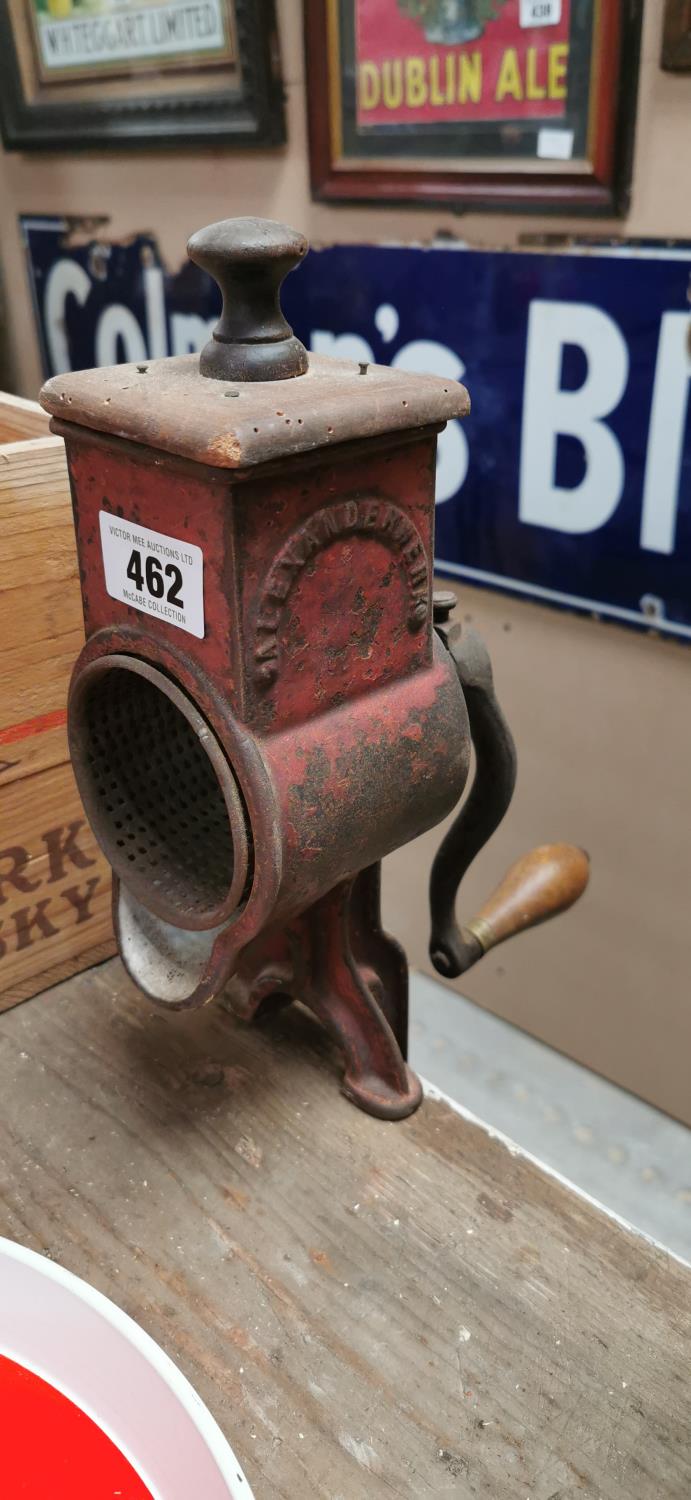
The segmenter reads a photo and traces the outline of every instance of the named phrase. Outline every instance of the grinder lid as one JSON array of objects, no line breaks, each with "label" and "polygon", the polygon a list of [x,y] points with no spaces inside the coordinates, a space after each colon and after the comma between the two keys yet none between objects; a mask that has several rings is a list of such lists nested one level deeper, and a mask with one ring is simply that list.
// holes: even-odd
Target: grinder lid
[{"label": "grinder lid", "polygon": [[191,258],[215,277],[223,293],[223,311],[213,335],[201,353],[54,376],[41,390],[40,403],[56,418],[222,469],[242,468],[347,441],[445,422],[468,413],[470,400],[463,386],[450,379],[308,354],[284,318],[280,305],[280,283],[307,253],[307,240],[288,226],[260,219],[236,219],[214,224],[194,235],[187,246]]}]

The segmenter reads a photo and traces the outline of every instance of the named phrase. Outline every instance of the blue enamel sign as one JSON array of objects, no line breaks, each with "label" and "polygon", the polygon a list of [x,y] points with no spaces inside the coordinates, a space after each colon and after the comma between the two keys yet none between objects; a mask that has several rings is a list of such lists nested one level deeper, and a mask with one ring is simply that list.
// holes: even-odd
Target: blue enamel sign
[{"label": "blue enamel sign", "polygon": [[[317,252],[285,283],[283,305],[298,335],[315,351],[463,379],[471,393],[472,411],[465,423],[451,422],[439,440],[436,548],[438,569],[481,583],[691,638],[691,425],[688,396],[691,373],[690,251],[658,246],[539,252],[503,252],[440,248],[340,246]],[[71,243],[62,220],[23,220],[46,372],[199,349],[219,313],[216,288],[192,265],[171,276],[160,265],[155,240],[144,236],[123,244]]]}]

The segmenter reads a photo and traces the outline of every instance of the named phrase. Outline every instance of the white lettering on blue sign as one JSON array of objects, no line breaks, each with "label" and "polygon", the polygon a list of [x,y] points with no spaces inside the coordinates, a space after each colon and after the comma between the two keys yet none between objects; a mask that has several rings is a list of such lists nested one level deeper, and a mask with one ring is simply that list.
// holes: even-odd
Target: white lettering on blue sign
[{"label": "white lettering on blue sign", "polygon": [[[436,503],[440,504],[450,499],[459,492],[465,479],[468,467],[469,455],[467,439],[459,421],[452,419],[440,435],[437,448]],[[432,340],[415,340],[399,349],[391,361],[392,367],[412,372],[437,375],[455,380],[461,380],[465,370],[464,364],[458,355],[447,346]],[[313,352],[337,358],[356,360],[363,363],[374,363],[373,349],[364,338],[356,334],[335,335],[325,330],[313,330],[310,340],[310,347]],[[396,311],[387,304],[380,306],[375,314],[375,323],[381,333],[384,328],[390,330],[393,324],[391,314]]]},{"label": "white lettering on blue sign", "polygon": [[[315,256],[301,279],[287,283],[288,314],[300,337],[316,352],[459,380],[466,379],[476,403],[468,423],[450,422],[438,440],[437,487],[439,562],[462,576],[604,611],[626,620],[650,618],[691,637],[691,592],[685,560],[691,538],[691,419],[691,314],[688,307],[689,253],[670,247],[555,255],[336,246]],[[150,240],[122,246],[64,249],[64,221],[24,220],[49,371],[194,353],[205,344],[215,323],[214,294],[203,280],[178,279],[172,295]],[[354,327],[343,321],[343,308],[353,308]]]},{"label": "white lettering on blue sign", "polygon": [[[132,362],[200,351],[209,338],[218,318],[205,319],[196,314],[174,313],[170,316],[171,334],[169,347],[166,313],[164,276],[160,267],[152,266],[144,268],[143,277],[146,317],[145,333],[132,311],[121,303],[113,302],[100,313],[94,331],[94,349],[96,364],[109,365],[119,362]],[[81,307],[85,304],[94,283],[81,265],[73,259],[61,258],[52,267],[46,280],[43,308],[43,320],[52,373],[67,373],[71,368],[69,348],[65,327],[66,308],[70,297],[74,297]]]},{"label": "white lettering on blue sign", "polygon": [[44,303],[44,325],[53,374],[67,373],[71,369],[70,354],[65,325],[65,309],[69,296],[74,297],[80,306],[84,305],[91,291],[92,283],[88,274],[74,259],[60,259],[53,266],[47,276]]},{"label": "white lettering on blue sign", "polygon": [[[622,499],[626,463],[621,446],[607,419],[625,396],[629,373],[628,346],[615,320],[601,309],[578,302],[533,300],[529,308],[518,495],[519,520],[576,536],[594,532],[610,521]],[[691,367],[691,314],[667,313],[661,320],[646,462],[640,540],[641,548],[664,553],[673,552]],[[460,421],[452,420],[438,439],[436,501],[440,505],[459,494],[467,475],[470,455],[467,438]],[[402,346],[391,359],[392,368],[462,380],[466,367],[454,350],[436,341],[419,339]],[[364,362],[374,361],[373,348],[360,333],[334,334],[321,328],[312,332],[310,346],[315,353]],[[559,436],[576,437],[584,450],[585,472],[581,484],[566,489],[555,484],[556,448]],[[587,373],[582,385],[572,391],[561,387],[562,357],[567,346],[578,346],[587,358]],[[380,333],[392,326],[394,309],[387,305],[376,310],[375,323]]]},{"label": "white lettering on blue sign", "polygon": [[654,383],[644,482],[640,541],[643,548],[664,554],[674,552],[680,479],[691,373],[691,316],[685,313],[664,313],[661,320]]},{"label": "white lettering on blue sign", "polygon": [[[534,300],[530,307],[526,360],[519,485],[519,514],[522,521],[574,534],[595,531],[609,520],[619,504],[624,485],[624,461],[620,444],[605,420],[622,399],[629,375],[628,347],[615,321],[600,309],[582,304]],[[585,453],[585,474],[579,485],[565,489],[554,484],[557,442],[560,434],[578,438]],[[567,345],[578,345],[586,355],[587,373],[582,385],[575,390],[561,389],[562,353]]]}]

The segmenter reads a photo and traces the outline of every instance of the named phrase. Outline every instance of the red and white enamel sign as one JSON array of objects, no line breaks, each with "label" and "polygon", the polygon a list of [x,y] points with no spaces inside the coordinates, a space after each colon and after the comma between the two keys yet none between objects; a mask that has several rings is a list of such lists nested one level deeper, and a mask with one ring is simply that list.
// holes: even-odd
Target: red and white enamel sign
[{"label": "red and white enamel sign", "polygon": [[0,1238],[0,1404],[2,1435],[0,1446],[0,1494],[12,1500],[120,1500],[242,1500],[254,1500],[249,1485],[222,1432],[185,1377],[146,1333],[114,1304],[84,1282],[43,1257]]}]

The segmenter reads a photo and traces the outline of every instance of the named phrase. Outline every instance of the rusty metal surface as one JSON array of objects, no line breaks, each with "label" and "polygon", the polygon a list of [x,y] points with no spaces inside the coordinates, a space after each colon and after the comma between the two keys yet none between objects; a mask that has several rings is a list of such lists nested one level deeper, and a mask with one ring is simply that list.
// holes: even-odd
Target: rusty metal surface
[{"label": "rusty metal surface", "polygon": [[249,875],[250,851],[244,809],[235,777],[220,745],[194,703],[166,677],[143,660],[124,654],[109,654],[92,661],[78,673],[71,697],[69,727],[71,755],[87,816],[114,871],[163,920],[196,930],[216,927],[237,910]]},{"label": "rusty metal surface", "polygon": [[[56,377],[41,395],[65,439],[74,506],[87,641],[71,678],[69,730],[75,772],[92,826],[113,867],[113,914],[121,954],[131,976],[151,1000],[178,1011],[204,1005],[234,977],[237,1009],[250,1020],[268,1004],[300,999],[313,1010],[340,1045],[345,1058],[344,1093],[363,1109],[388,1120],[411,1114],[420,1102],[420,1084],[407,1067],[407,966],[404,953],[380,927],[379,866],[384,855],[438,823],[454,807],[468,780],[471,725],[478,767],[471,795],[440,851],[433,875],[433,947],[449,974],[459,957],[480,957],[481,944],[455,927],[454,902],[460,876],[497,825],[512,795],[515,767],[512,739],[493,698],[491,671],[482,643],[447,624],[454,596],[432,597],[433,527],[437,430],[469,409],[467,392],[452,381],[344,361],[310,358],[308,366],[280,311],[279,280],[304,252],[305,240],[284,226],[242,221],[211,226],[193,239],[191,251],[224,287],[224,315],[200,361],[193,356]],[[194,545],[203,602],[196,623],[149,609],[140,596],[106,581],[100,523],[105,512],[105,534],[123,537],[127,576],[150,530],[189,560]],[[538,899],[530,920],[542,920]]]},{"label": "rusty metal surface", "polygon": [[[388,446],[365,442],[308,464],[297,460],[279,481],[273,473],[236,484],[198,465],[172,475],[165,465],[144,461],[137,449],[66,426],[81,566],[88,643],[75,669],[70,715],[77,772],[91,807],[91,771],[84,773],[84,724],[78,707],[92,663],[128,659],[156,668],[191,701],[233,772],[244,810],[255,869],[242,901],[225,921],[209,902],[205,921],[219,920],[202,941],[193,907],[198,883],[190,867],[188,901],[178,884],[177,837],[165,841],[179,898],[176,913],[161,905],[159,891],[131,881],[121,860],[114,885],[114,915],[121,951],[131,975],[152,998],[176,1009],[203,1004],[224,986],[247,946],[267,927],[289,922],[397,845],[438,821],[457,801],[468,773],[469,737],[465,706],[452,661],[432,633],[430,612],[434,438],[428,434]],[[132,521],[204,547],[205,638],[182,634],[161,617],[145,617],[106,594],[97,514],[104,506]],[[387,997],[402,988],[394,954],[378,927],[372,906],[368,946],[379,946],[379,971],[389,974],[382,1005],[395,1008],[398,1040],[406,1033],[402,1004]],[[134,752],[137,797],[149,803],[146,782],[151,773],[158,796],[158,771],[144,720],[144,745]],[[187,796],[185,765],[171,757],[172,786]],[[199,863],[207,861],[206,836],[200,826]],[[362,949],[367,922],[363,916],[356,927]],[[103,812],[93,817],[103,836]]]},{"label": "rusty metal surface", "polygon": [[267,932],[245,950],[231,988],[232,1007],[238,1016],[249,1021],[298,997],[322,1022],[345,1056],[342,1092],[365,1111],[383,1119],[402,1119],[415,1111],[423,1098],[420,1082],[405,1061],[407,1046],[408,977],[406,957],[398,944],[382,930],[380,912],[380,864],[339,885],[285,927]]},{"label": "rusty metal surface", "polygon": [[262,746],[276,794],[281,825],[284,829],[282,903],[291,910],[311,903],[345,875],[351,875],[440,821],[455,805],[465,785],[470,761],[470,738],[465,704],[446,651],[437,645],[433,664],[395,683],[263,739]]},{"label": "rusty metal surface", "polygon": [[[148,907],[128,892],[127,921],[138,928],[135,944],[128,949],[136,962],[145,960],[148,974],[158,976],[162,986],[160,993],[150,987],[121,945],[122,956],[133,978],[152,999],[178,1010],[203,1005],[220,992],[234,968],[242,948],[260,931],[274,913],[283,875],[283,846],[275,793],[258,740],[233,714],[222,686],[220,690],[178,644],[159,641],[147,629],[111,625],[88,634],[87,642],[74,667],[67,721],[71,725],[73,695],[79,695],[81,676],[92,663],[123,654],[156,666],[193,701],[230,762],[241,795],[253,843],[262,856],[253,863],[253,878],[245,899],[222,926],[212,930],[208,947],[195,946],[191,962],[170,979],[172,955],[170,925],[152,912],[153,891],[147,892]],[[120,881],[116,873],[113,882],[113,908],[116,936],[121,937]],[[74,770],[80,780],[78,751]],[[199,860],[204,859],[204,849],[199,847]],[[184,988],[183,970],[190,983]]]},{"label": "rusty metal surface", "polygon": [[190,355],[54,376],[40,393],[42,407],[58,418],[223,469],[234,469],[378,434],[399,432],[467,415],[470,401],[465,387],[449,379],[409,373],[375,365],[362,366],[355,362],[310,355],[307,373],[294,380],[234,383],[200,377],[198,356]]},{"label": "rusty metal surface", "polygon": [[[174,888],[176,907],[161,898],[161,868],[147,881],[145,868],[131,879],[122,854],[115,852],[115,873],[124,873],[136,902],[128,902],[129,922],[145,923],[146,971],[153,974],[151,945],[158,946],[158,970],[163,976],[173,955],[165,919],[188,931],[219,923],[200,970],[201,947],[194,947],[193,985],[183,994],[178,974],[158,998],[132,962],[144,962],[142,944],[123,955],[133,977],[153,998],[183,1006],[204,1004],[228,980],[243,948],[268,924],[287,919],[319,899],[343,879],[434,824],[454,805],[465,783],[469,760],[469,736],[464,704],[451,661],[438,643],[434,663],[405,682],[393,684],[345,708],[316,716],[282,733],[255,736],[233,715],[221,692],[182,656],[174,654],[141,632],[107,629],[93,634],[75,666],[69,718],[75,773],[98,839],[112,857],[115,827],[105,799],[98,801],[98,784],[119,782],[120,747],[105,745],[95,781],[81,703],[96,665],[109,676],[128,656],[134,669],[153,659],[168,681],[173,677],[194,699],[212,740],[233,769],[247,820],[247,837],[254,854],[253,875],[243,903],[232,910],[239,875],[222,908],[199,912],[197,892],[207,890],[209,851],[204,830],[205,809],[200,806],[189,836],[198,843],[196,865],[186,865],[187,893],[182,884],[177,828],[171,829],[162,843],[166,889]],[[159,793],[159,759],[141,755],[133,762],[138,784],[130,806],[147,808]],[[190,796],[186,768],[171,761],[171,798]],[[121,928],[120,886],[114,882],[116,928]],[[163,920],[163,925],[146,920],[139,907]],[[216,788],[206,784],[214,802],[218,795]],[[235,848],[243,847],[234,827]]]},{"label": "rusty metal surface", "polygon": [[[342,445],[332,453],[295,458],[290,466],[234,475],[164,457],[65,423],[80,559],[87,644],[75,668],[70,710],[75,766],[95,828],[115,864],[114,919],[121,952],[130,975],[151,999],[174,1010],[201,1006],[217,995],[235,974],[253,975],[263,992],[264,957],[283,954],[285,993],[300,993],[339,1040],[346,1056],[349,1095],[364,1108],[394,1119],[416,1106],[416,1086],[404,1068],[405,990],[399,957],[380,927],[373,886],[356,878],[394,848],[438,822],[457,802],[468,775],[470,739],[466,701],[444,622],[432,630],[431,581],[435,438],[429,431]],[[237,788],[246,846],[250,876],[241,890],[229,856],[225,902],[211,832],[224,787],[207,780],[204,798],[191,797],[192,825],[168,833],[161,845],[167,861],[163,892],[140,868],[133,879],[112,842],[114,813],[94,806],[94,754],[82,712],[93,664],[114,681],[123,656],[139,666],[145,680],[185,695]],[[164,617],[143,615],[106,592],[98,517],[101,510],[201,547],[204,555],[205,636],[184,635]],[[160,757],[149,755],[155,706],[132,703],[139,721],[124,739],[110,704],[99,704],[101,785],[117,784],[131,810],[160,806]],[[169,755],[165,805],[173,818],[190,803],[189,768],[177,750]],[[480,776],[492,801],[498,752],[492,726],[488,726]],[[450,893],[472,850],[464,838],[454,844]],[[466,695],[481,691],[470,637]]]},{"label": "rusty metal surface", "polygon": [[[172,473],[165,461],[151,462],[150,452],[74,427],[63,427],[74,502],[87,636],[101,629],[127,625],[139,633],[141,643],[160,642],[183,654],[210,680],[219,684],[234,715],[264,734],[333,708],[429,665],[433,651],[430,607],[435,436],[419,435],[389,444],[361,442],[330,454],[312,455],[265,475],[261,469],[242,479],[192,464]],[[184,634],[164,617],[147,617],[107,594],[102,561],[99,516],[101,510],[201,547],[204,557],[205,637]]]}]

